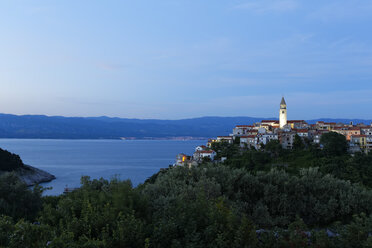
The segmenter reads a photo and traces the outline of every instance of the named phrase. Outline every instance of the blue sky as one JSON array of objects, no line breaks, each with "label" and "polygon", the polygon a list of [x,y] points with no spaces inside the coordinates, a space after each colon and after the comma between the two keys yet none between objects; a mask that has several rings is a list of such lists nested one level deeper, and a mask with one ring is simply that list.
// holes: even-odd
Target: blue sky
[{"label": "blue sky", "polygon": [[0,112],[16,114],[38,114],[76,116],[115,116],[122,117],[174,119],[203,116],[240,116],[273,117],[278,115],[278,108],[282,94],[286,97],[289,119],[311,119],[320,117],[359,118],[372,119],[372,1],[264,0],[192,0],[126,1],[70,0],[26,1],[0,1]]}]

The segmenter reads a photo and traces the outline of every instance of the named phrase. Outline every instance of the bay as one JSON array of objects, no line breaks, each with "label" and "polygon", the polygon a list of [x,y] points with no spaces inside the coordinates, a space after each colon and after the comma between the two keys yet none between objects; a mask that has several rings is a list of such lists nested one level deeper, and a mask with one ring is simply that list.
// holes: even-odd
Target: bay
[{"label": "bay", "polygon": [[40,184],[45,187],[53,187],[44,194],[48,195],[57,195],[62,193],[65,187],[80,187],[80,176],[89,176],[93,179],[103,178],[108,179],[116,176],[123,180],[130,179],[134,186],[144,182],[147,178],[159,171],[160,168],[166,168],[175,162],[176,155],[180,153],[192,154],[196,146],[201,144],[205,144],[206,140],[190,140],[186,141],[172,140],[65,140],[34,139],[0,139],[0,147],[20,156],[24,163],[46,171],[56,176],[56,179],[51,182]]}]

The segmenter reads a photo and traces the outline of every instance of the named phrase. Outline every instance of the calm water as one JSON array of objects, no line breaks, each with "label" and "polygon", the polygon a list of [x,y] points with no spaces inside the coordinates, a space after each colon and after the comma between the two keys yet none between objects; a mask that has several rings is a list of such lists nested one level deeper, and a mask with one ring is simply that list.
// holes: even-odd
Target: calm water
[{"label": "calm water", "polygon": [[65,140],[11,139],[0,139],[0,147],[9,151],[20,155],[24,163],[44,170],[56,176],[57,179],[41,185],[54,188],[45,194],[59,194],[63,192],[64,187],[78,187],[80,182],[80,177],[86,175],[92,178],[104,178],[109,179],[116,175],[123,179],[129,179],[136,185],[143,182],[161,168],[165,168],[174,163],[176,155],[180,153],[192,154],[196,146],[207,142],[205,141],[160,141],[138,140],[132,141],[110,140]]}]

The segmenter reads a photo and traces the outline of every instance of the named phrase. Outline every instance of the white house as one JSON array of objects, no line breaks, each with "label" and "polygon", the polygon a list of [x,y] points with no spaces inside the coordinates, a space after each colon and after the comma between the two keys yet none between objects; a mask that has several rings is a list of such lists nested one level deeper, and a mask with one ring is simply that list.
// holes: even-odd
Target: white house
[{"label": "white house", "polygon": [[372,151],[372,135],[368,135],[366,138],[366,146],[368,151]]},{"label": "white house", "polygon": [[195,151],[203,151],[207,149],[207,147],[203,145],[199,145],[201,146],[197,146],[195,149]]},{"label": "white house", "polygon": [[303,138],[308,138],[309,136],[309,130],[307,129],[297,129],[295,130],[294,130],[297,134],[298,135]]},{"label": "white house", "polygon": [[328,131],[323,130],[319,130],[313,133],[313,143],[317,144],[321,144],[320,143],[321,136],[325,133],[328,133]]},{"label": "white house", "polygon": [[269,141],[274,140],[278,140],[278,135],[273,133],[265,133],[267,134],[262,134],[257,136],[257,144],[262,144],[266,145]]},{"label": "white house", "polygon": [[281,132],[279,136],[279,140],[281,144],[284,149],[292,149],[294,140],[294,138],[296,134],[295,132]]},{"label": "white house", "polygon": [[193,156],[194,160],[199,161],[205,159],[203,158],[208,158],[213,161],[215,156],[216,156],[216,152],[212,150],[207,150],[209,151],[196,151]]},{"label": "white house", "polygon": [[372,127],[362,127],[361,129],[361,133],[365,135],[372,135]]},{"label": "white house", "polygon": [[237,125],[233,130],[233,135],[236,136],[241,136],[246,134],[247,130],[251,130],[255,127],[251,125]]},{"label": "white house", "polygon": [[240,139],[240,146],[242,147],[246,147],[244,146],[250,147],[254,146],[255,148],[256,143],[256,139],[255,141],[256,135],[249,135],[247,136],[241,136]]},{"label": "white house", "polygon": [[185,163],[187,163],[190,159],[190,157],[185,154],[181,153],[182,154],[178,154],[176,158],[176,162],[175,165],[179,165],[180,166],[185,165]]}]

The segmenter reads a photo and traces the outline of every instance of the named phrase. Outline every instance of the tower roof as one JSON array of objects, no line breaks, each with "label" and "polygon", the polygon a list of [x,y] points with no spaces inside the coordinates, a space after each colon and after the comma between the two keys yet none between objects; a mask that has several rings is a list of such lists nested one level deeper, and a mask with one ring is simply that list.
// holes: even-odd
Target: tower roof
[{"label": "tower roof", "polygon": [[284,98],[283,96],[280,104],[281,105],[286,105],[286,103]]}]

